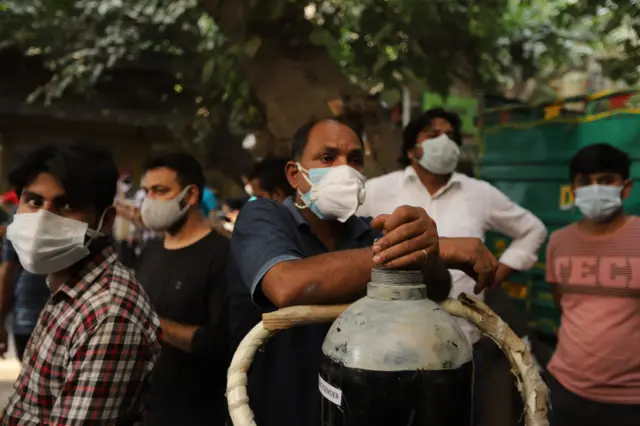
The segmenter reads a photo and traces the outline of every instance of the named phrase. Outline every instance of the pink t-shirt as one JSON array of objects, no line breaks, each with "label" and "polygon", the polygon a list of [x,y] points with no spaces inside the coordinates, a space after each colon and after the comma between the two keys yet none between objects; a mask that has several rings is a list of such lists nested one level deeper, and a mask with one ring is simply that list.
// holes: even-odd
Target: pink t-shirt
[{"label": "pink t-shirt", "polygon": [[552,285],[558,285],[562,295],[562,315],[556,351],[548,366],[549,370],[562,385],[572,392],[586,399],[604,403],[623,404],[640,404],[640,218],[631,216],[615,234],[601,237],[585,234],[575,223],[552,233],[547,249],[546,280]]}]

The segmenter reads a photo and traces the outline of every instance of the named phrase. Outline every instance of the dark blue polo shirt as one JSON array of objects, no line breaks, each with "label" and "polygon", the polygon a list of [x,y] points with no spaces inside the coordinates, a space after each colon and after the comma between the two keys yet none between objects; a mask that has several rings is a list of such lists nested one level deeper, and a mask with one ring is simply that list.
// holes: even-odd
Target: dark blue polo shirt
[{"label": "dark blue polo shirt", "polygon": [[[273,266],[282,261],[302,259],[329,252],[315,235],[290,198],[283,205],[266,199],[257,199],[246,204],[242,209],[234,228],[231,244],[232,260],[229,273],[230,311],[230,325],[234,350],[248,331],[260,321],[262,314],[276,309],[263,294],[261,288],[262,279]],[[321,347],[330,324],[304,326],[281,332],[267,342],[263,351],[259,351],[249,372],[249,384],[248,389],[251,407],[256,415],[256,423],[261,426],[320,426],[320,394],[318,390],[318,376],[321,357]],[[336,243],[336,250],[356,249],[371,246],[380,233],[370,228],[370,218],[353,217],[346,222],[346,230]]]}]

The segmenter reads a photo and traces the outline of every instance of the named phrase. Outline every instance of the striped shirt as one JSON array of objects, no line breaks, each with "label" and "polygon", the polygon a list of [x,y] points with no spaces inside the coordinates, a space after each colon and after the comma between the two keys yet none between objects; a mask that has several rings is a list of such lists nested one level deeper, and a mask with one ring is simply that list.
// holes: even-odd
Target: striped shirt
[{"label": "striped shirt", "polygon": [[622,227],[613,234],[602,236],[588,235],[575,223],[553,233],[548,244],[546,279],[550,284],[558,286],[562,296],[561,301],[562,315],[557,348],[548,368],[558,381],[570,391],[586,399],[604,403],[621,404],[640,404],[640,217],[630,216]]}]

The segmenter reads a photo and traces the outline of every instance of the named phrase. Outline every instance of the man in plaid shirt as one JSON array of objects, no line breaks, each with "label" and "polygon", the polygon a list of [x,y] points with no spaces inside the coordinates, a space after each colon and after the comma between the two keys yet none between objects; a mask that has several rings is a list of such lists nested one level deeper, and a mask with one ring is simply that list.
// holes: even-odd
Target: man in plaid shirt
[{"label": "man in plaid shirt", "polygon": [[131,425],[142,420],[142,401],[160,352],[159,337],[159,322],[147,296],[131,273],[119,263],[109,240],[105,237],[114,219],[113,203],[118,173],[109,151],[84,143],[67,146],[43,146],[26,155],[10,174],[9,179],[20,195],[19,207],[7,236],[11,241],[24,269],[36,274],[47,274],[52,295],[40,316],[25,353],[23,368],[0,424],[8,425]]}]

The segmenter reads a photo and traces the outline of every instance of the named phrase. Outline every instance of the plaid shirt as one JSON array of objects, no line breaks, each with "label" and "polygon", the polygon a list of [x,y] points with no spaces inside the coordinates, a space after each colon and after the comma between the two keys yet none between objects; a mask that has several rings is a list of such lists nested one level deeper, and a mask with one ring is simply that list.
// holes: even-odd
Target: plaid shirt
[{"label": "plaid shirt", "polygon": [[160,354],[160,323],[146,294],[132,274],[117,261],[113,248],[109,246],[85,260],[78,270],[49,300],[39,319],[24,355],[23,368],[2,419],[0,425],[130,425],[142,418],[142,396],[150,380],[152,370]]}]

